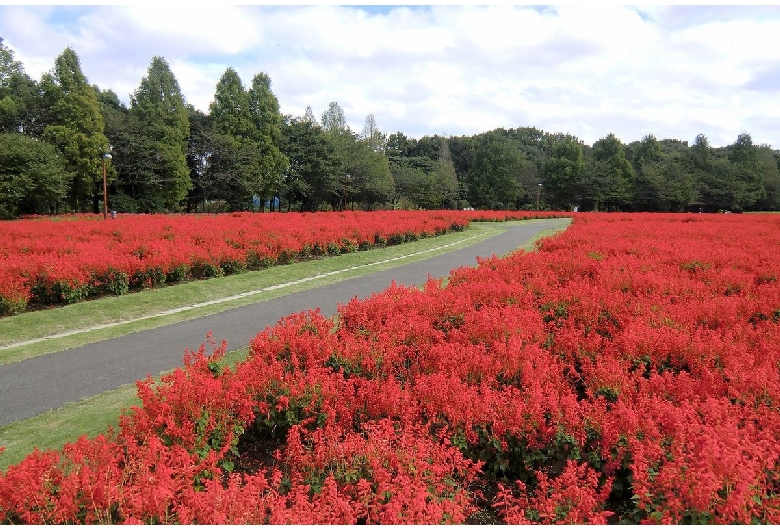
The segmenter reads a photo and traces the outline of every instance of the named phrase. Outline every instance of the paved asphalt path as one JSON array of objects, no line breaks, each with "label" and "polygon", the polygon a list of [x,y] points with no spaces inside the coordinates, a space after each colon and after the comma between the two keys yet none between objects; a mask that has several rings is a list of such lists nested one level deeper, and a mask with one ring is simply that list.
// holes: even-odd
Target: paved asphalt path
[{"label": "paved asphalt path", "polygon": [[355,297],[364,298],[387,288],[393,280],[402,285],[422,285],[429,277],[446,277],[453,270],[463,266],[476,266],[476,257],[499,256],[515,250],[542,230],[565,226],[568,220],[553,219],[517,226],[507,226],[505,232],[470,246],[424,260],[266,301],[190,320],[95,343],[10,364],[0,366],[0,425],[31,417],[69,403],[113,389],[182,365],[185,349],[197,350],[211,330],[217,343],[226,340],[230,351],[245,346],[259,331],[276,324],[283,316],[317,308],[325,315],[335,315],[339,303],[346,303]]}]

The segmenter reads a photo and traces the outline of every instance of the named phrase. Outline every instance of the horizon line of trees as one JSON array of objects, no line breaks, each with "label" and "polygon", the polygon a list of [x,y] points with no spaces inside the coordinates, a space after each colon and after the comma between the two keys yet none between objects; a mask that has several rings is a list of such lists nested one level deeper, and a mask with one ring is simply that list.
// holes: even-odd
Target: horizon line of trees
[{"label": "horizon line of trees", "polygon": [[[570,133],[548,133],[533,127],[494,130],[470,136],[424,136],[416,140],[398,132],[388,135],[380,130],[372,113],[360,133],[351,130],[338,103],[333,101],[318,120],[309,106],[303,116],[282,115],[268,75],[260,71],[246,87],[235,69],[228,67],[215,86],[214,98],[206,114],[187,103],[165,58],[155,56],[126,107],[114,92],[89,84],[74,49],[67,47],[40,81],[33,80],[0,40],[0,218],[102,210],[104,163],[109,187],[109,208],[123,212],[306,211],[391,208],[452,209],[535,209],[662,212],[780,210],[780,152],[767,145],[754,145],[749,133],[741,133],[732,145],[714,149],[702,133],[689,146],[687,141],[654,138],[653,134],[625,145],[612,133],[588,146]],[[108,164],[102,157],[107,153],[113,156]]]}]

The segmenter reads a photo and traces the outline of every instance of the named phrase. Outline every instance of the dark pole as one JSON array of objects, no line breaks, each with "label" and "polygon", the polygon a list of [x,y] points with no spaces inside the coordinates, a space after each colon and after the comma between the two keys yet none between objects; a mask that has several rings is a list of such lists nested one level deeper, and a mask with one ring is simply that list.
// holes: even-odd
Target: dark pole
[{"label": "dark pole", "polygon": [[107,161],[113,157],[109,153],[103,154],[103,188],[104,210],[104,220],[107,219],[108,208],[107,205]]},{"label": "dark pole", "polygon": [[106,165],[106,159],[107,158],[103,157],[103,188],[104,210],[104,220],[108,219],[107,218],[107,188]]},{"label": "dark pole", "polygon": [[542,189],[542,185],[540,182],[538,185],[537,191],[536,206],[536,210],[539,211],[540,193],[541,187]]},{"label": "dark pole", "polygon": [[348,172],[345,176],[344,182],[343,195],[343,206],[342,210],[346,212],[348,202],[347,199],[347,194],[348,184],[351,180],[350,175]]}]

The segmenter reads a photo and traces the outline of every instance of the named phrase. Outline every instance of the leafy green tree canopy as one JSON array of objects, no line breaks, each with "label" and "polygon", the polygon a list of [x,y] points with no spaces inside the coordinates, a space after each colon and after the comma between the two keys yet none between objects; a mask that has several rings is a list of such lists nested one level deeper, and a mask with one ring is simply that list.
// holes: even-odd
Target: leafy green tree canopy
[{"label": "leafy green tree canopy", "polygon": [[626,157],[624,145],[614,134],[611,133],[593,144],[593,157],[594,161],[589,168],[586,167],[587,173],[585,185],[586,192],[594,202],[595,209],[605,209],[620,208],[630,204],[633,192],[635,174],[631,165]]},{"label": "leafy green tree canopy", "polygon": [[572,137],[566,136],[555,142],[552,149],[552,156],[545,161],[543,172],[543,183],[546,199],[553,208],[568,210],[579,203],[581,192],[582,180],[585,169],[585,163],[581,144]]},{"label": "leafy green tree canopy", "polygon": [[467,176],[468,196],[470,204],[474,207],[484,209],[514,209],[521,190],[517,179],[525,163],[525,159],[518,146],[507,137],[497,133],[492,132],[482,135],[479,140],[474,156],[474,160]]},{"label": "leafy green tree canopy", "polygon": [[290,161],[284,180],[284,186],[289,203],[299,203],[301,211],[316,211],[325,204],[329,204],[336,208],[341,197],[340,189],[342,180],[337,175],[336,161],[333,151],[334,147],[319,124],[309,116],[305,115],[301,118],[287,117],[282,125],[283,135],[282,149]]},{"label": "leafy green tree canopy", "polygon": [[57,214],[59,204],[67,193],[69,176],[66,172],[62,158],[53,145],[17,132],[0,134],[0,218],[12,218],[22,214],[39,213]]},{"label": "leafy green tree canopy", "polygon": [[37,95],[37,86],[27,75],[22,64],[14,59],[14,52],[0,41],[0,132],[26,132],[25,124],[29,108],[34,106]]}]

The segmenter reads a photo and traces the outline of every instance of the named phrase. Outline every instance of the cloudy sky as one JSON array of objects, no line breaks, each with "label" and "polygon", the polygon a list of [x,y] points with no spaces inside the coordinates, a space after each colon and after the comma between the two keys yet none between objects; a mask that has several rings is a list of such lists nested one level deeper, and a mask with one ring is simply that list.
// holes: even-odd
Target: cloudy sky
[{"label": "cloudy sky", "polygon": [[52,68],[55,58],[69,45],[76,51],[90,83],[114,90],[126,104],[155,55],[166,58],[188,102],[207,112],[218,80],[228,66],[236,69],[247,86],[256,72],[267,72],[283,113],[300,116],[309,104],[318,118],[333,100],[341,106],[352,129],[361,132],[366,116],[373,113],[379,129],[418,138],[425,135],[470,135],[498,128],[533,126],[548,132],[568,132],[589,144],[613,132],[626,144],[649,134],[691,142],[703,132],[714,147],[732,144],[740,133],[750,133],[755,144],[780,145],[780,6],[661,6],[631,7],[619,5],[515,6],[423,5],[362,6],[321,4],[306,6],[238,5],[223,7],[208,3],[179,4],[164,0],[123,5],[0,5],[0,35],[35,80]]}]

